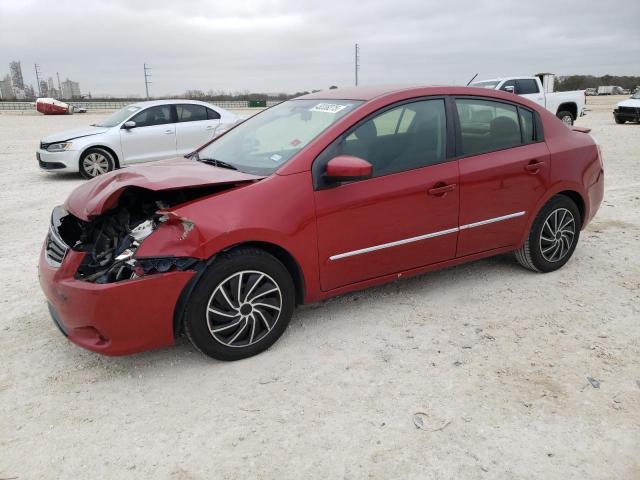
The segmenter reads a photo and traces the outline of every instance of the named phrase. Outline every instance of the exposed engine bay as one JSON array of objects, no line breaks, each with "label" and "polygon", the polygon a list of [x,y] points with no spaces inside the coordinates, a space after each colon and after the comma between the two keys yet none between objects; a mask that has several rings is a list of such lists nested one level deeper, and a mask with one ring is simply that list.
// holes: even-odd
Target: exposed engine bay
[{"label": "exposed engine bay", "polygon": [[[110,283],[135,278],[154,273],[191,269],[198,263],[198,259],[187,257],[164,257],[136,259],[134,255],[142,242],[165,222],[174,221],[164,210],[200,197],[213,194],[230,186],[213,186],[174,190],[168,190],[157,192],[137,187],[127,188],[120,197],[116,206],[89,221],[84,221],[57,207],[52,216],[52,228],[69,248],[87,253],[76,273],[77,279],[95,283]],[[195,227],[188,219],[181,219],[186,236]]]}]

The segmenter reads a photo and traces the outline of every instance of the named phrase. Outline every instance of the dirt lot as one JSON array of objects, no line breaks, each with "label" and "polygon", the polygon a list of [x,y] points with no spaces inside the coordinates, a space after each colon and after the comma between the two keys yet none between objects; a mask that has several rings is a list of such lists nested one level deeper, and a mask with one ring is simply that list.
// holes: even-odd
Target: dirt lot
[{"label": "dirt lot", "polygon": [[[52,209],[83,181],[74,176],[55,176],[38,171],[34,151],[41,135],[94,122],[96,114],[55,117],[0,114],[0,205],[0,264],[2,275],[0,330],[0,478],[36,479],[107,478],[201,479],[402,478],[433,479],[640,479],[640,125],[615,125],[610,111],[617,97],[589,98],[589,113],[577,123],[592,128],[604,151],[607,189],[602,209],[583,235],[573,259],[560,271],[545,276],[524,271],[508,254],[300,308],[287,331],[269,352],[237,363],[220,363],[201,356],[182,338],[174,348],[121,358],[106,358],[79,349],[62,337],[49,317],[37,280],[36,262]],[[414,413],[427,412],[427,431],[415,428]],[[594,389],[587,376],[601,382]]]}]

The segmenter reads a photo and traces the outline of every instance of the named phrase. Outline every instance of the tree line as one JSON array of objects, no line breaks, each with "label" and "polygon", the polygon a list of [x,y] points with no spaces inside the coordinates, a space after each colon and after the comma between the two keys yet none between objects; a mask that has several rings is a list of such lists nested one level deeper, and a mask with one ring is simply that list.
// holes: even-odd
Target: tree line
[{"label": "tree line", "polygon": [[638,86],[640,86],[640,76],[618,76],[606,75],[602,76],[584,75],[572,75],[557,77],[555,84],[555,91],[583,90],[587,88],[596,88],[600,86],[619,86],[624,89],[628,89],[632,91]]}]

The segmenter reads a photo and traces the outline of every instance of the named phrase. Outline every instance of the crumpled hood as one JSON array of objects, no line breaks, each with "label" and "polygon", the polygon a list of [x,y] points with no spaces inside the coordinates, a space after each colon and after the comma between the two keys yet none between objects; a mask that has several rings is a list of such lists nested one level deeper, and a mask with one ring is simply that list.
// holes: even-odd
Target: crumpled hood
[{"label": "crumpled hood", "polygon": [[87,221],[92,218],[115,206],[120,195],[129,187],[138,187],[154,191],[159,191],[257,181],[265,177],[248,174],[233,170],[220,168],[193,160],[177,158],[123,169],[99,176],[77,187],[70,195],[65,203],[65,209],[78,218]]},{"label": "crumpled hood", "polygon": [[619,103],[618,102],[617,107],[631,107],[640,108],[640,99],[628,99]]},{"label": "crumpled hood", "polygon": [[42,140],[42,142],[47,143],[59,142],[69,140],[76,138],[99,134],[106,132],[109,128],[103,127],[88,126],[83,128],[65,131],[46,136]]}]

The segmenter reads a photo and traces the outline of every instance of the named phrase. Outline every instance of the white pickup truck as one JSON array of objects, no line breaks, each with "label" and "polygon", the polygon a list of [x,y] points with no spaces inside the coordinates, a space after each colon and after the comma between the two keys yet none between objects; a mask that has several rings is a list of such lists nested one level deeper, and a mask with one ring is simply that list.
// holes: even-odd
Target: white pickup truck
[{"label": "white pickup truck", "polygon": [[529,77],[510,77],[491,79],[473,82],[470,86],[507,91],[522,96],[543,106],[552,112],[566,124],[571,125],[580,116],[584,115],[584,109],[586,101],[585,92],[581,90],[561,92],[553,92],[555,78],[553,74],[544,73]]}]

